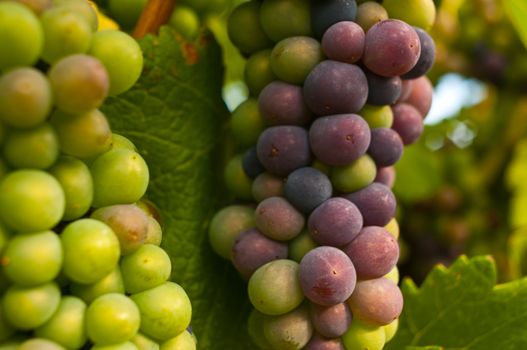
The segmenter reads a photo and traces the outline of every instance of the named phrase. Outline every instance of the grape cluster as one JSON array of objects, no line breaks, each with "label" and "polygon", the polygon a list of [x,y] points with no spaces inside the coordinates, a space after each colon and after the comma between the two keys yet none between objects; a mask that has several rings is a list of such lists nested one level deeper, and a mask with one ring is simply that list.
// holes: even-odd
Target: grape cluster
[{"label": "grape cluster", "polygon": [[191,302],[182,287],[168,280],[171,274],[171,259],[161,247],[162,233],[155,207],[143,198],[149,182],[149,171],[147,165],[130,140],[112,132],[105,116],[99,109],[106,97],[128,90],[138,79],[144,65],[141,49],[134,39],[119,30],[97,31],[97,15],[85,0],[21,0],[0,2],[0,345],[1,349],[37,350],[84,349],[138,350],[147,349],[196,349],[195,341],[188,329],[191,317]]},{"label": "grape cluster", "polygon": [[[231,261],[242,277],[248,280],[248,296],[254,308],[248,322],[248,329],[255,343],[263,349],[292,349],[331,350],[382,349],[395,333],[404,300],[398,286],[398,225],[395,219],[396,201],[391,189],[395,179],[394,165],[402,155],[404,146],[415,142],[423,131],[423,120],[431,105],[432,85],[425,75],[434,61],[435,49],[434,42],[424,29],[410,24],[430,25],[430,13],[413,8],[419,15],[401,20],[397,13],[404,4],[396,1],[357,3],[351,0],[264,0],[243,3],[231,13],[228,25],[231,40],[247,58],[244,77],[251,96],[233,111],[230,124],[233,135],[242,152],[230,160],[225,171],[227,186],[239,200],[257,201],[253,204],[235,204],[222,209],[212,219],[209,234],[212,247],[221,256]],[[429,6],[433,2],[422,0],[423,7]]]}]

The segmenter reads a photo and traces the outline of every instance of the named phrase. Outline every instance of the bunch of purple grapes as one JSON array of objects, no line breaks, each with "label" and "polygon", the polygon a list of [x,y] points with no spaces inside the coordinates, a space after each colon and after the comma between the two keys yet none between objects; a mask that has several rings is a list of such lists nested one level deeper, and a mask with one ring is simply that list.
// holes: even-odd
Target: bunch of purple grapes
[{"label": "bunch of purple grapes", "polygon": [[425,31],[397,19],[390,19],[380,3],[343,0],[266,0],[246,2],[235,9],[229,19],[229,35],[240,51],[248,57],[245,78],[251,96],[233,112],[231,122],[233,136],[244,151],[230,161],[225,172],[227,185],[238,198],[258,203],[231,205],[219,211],[212,220],[209,233],[213,250],[231,262],[248,283],[248,295],[255,309],[249,318],[248,327],[254,342],[262,349],[293,349],[330,350],[381,349],[394,335],[403,305],[396,264],[399,256],[398,227],[395,218],[396,200],[391,190],[395,179],[394,165],[402,155],[404,146],[416,142],[423,130],[423,120],[431,105],[432,85],[425,75],[434,61],[435,43]]}]

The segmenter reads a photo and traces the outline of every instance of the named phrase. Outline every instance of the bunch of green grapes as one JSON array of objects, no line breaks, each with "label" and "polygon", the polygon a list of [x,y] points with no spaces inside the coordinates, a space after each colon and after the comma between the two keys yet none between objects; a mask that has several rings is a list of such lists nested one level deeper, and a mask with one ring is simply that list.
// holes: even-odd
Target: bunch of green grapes
[{"label": "bunch of green grapes", "polygon": [[187,330],[191,319],[191,303],[183,288],[170,281],[171,259],[161,247],[162,232],[155,210],[143,197],[149,182],[149,169],[131,141],[112,132],[104,114],[98,109],[107,96],[119,94],[129,89],[140,76],[143,64],[142,52],[135,40],[125,33],[113,30],[97,32],[97,17],[92,7],[84,0],[22,0],[18,1],[0,1],[0,314],[0,349],[41,350],[107,349],[118,350],[173,349],[193,350],[196,346],[192,334]]}]

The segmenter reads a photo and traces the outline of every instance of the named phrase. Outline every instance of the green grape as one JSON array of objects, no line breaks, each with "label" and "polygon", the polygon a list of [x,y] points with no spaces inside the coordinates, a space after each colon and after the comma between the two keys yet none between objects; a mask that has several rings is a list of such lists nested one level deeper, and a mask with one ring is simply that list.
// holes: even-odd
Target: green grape
[{"label": "green grape", "polygon": [[148,0],[109,0],[107,8],[112,19],[119,23],[120,26],[125,29],[133,29],[141,14]]},{"label": "green grape", "polygon": [[81,14],[66,7],[58,7],[45,11],[41,17],[41,22],[44,33],[44,46],[42,54],[42,58],[49,63],[53,63],[62,58],[69,55],[74,54],[86,53],[90,47],[92,36],[92,29],[88,19],[84,18]]},{"label": "green grape", "polygon": [[398,266],[394,266],[390,272],[384,276],[382,276],[392,281],[396,284],[400,283],[399,282],[399,271],[397,267]]},{"label": "green grape", "polygon": [[110,95],[117,95],[127,90],[133,86],[141,74],[143,67],[143,55],[139,44],[130,36],[123,32],[115,30],[107,30],[98,32],[93,36],[92,45],[89,54],[100,60],[106,68],[109,76],[110,85],[109,92]]},{"label": "green grape", "polygon": [[33,338],[32,338],[20,344],[17,350],[66,350],[65,348],[58,344],[54,342],[47,339]]},{"label": "green grape", "polygon": [[307,254],[311,250],[318,246],[313,240],[311,236],[307,230],[303,230],[300,234],[290,241],[288,243],[288,250],[289,258],[299,263],[305,254]]},{"label": "green grape", "polygon": [[86,165],[81,161],[73,157],[67,156],[63,156],[48,170],[60,183],[65,195],[65,210],[62,220],[69,221],[82,217],[89,210],[93,197],[93,183],[90,171]]},{"label": "green grape", "polygon": [[30,9],[35,13],[35,15],[39,16],[45,11],[52,7],[52,0],[14,0],[16,1],[23,4]]},{"label": "green grape", "polygon": [[51,121],[56,130],[59,141],[61,151],[66,154],[81,158],[88,158],[97,156],[109,150],[111,146],[112,138],[111,130],[108,122],[104,114],[97,109],[94,109],[90,111],[79,115],[72,115],[57,111],[52,114]]},{"label": "green grape", "polygon": [[392,218],[384,228],[396,239],[398,239],[400,232],[399,225],[396,219],[397,218]]},{"label": "green grape", "polygon": [[372,183],[376,175],[376,165],[370,156],[365,154],[348,165],[337,167],[333,167],[331,173],[331,181],[333,188],[341,192],[353,192],[363,188]]},{"label": "green grape", "polygon": [[393,121],[393,114],[392,110],[389,105],[383,106],[365,105],[358,113],[368,124],[371,129],[378,128],[391,128]]},{"label": "green grape", "polygon": [[191,318],[191,304],[189,299],[183,288],[177,284],[172,282],[167,282],[157,287],[132,295],[131,299],[136,303],[139,308],[141,316],[141,322],[140,331],[145,335],[161,341],[165,341],[176,336],[185,330],[189,325]]},{"label": "green grape", "polygon": [[160,350],[196,350],[196,343],[192,335],[186,330],[175,337],[168,340],[161,344]]},{"label": "green grape", "polygon": [[252,187],[251,180],[246,174],[242,166],[242,156],[243,155],[239,154],[230,159],[225,168],[224,173],[224,177],[227,188],[238,198],[242,199],[251,200],[252,198]]},{"label": "green grape", "polygon": [[425,30],[429,30],[435,21],[436,13],[435,5],[433,0],[384,0],[382,4],[387,11],[390,18],[399,19],[409,24],[410,25],[419,27]]},{"label": "green grape", "polygon": [[[3,226],[4,225],[0,224],[0,255],[1,257],[3,253],[6,246],[9,241],[10,237],[10,235],[7,231]],[[1,266],[1,262],[0,264]],[[1,272],[1,268],[0,270]]]},{"label": "green grape", "polygon": [[193,40],[198,35],[200,27],[200,20],[198,16],[195,11],[191,8],[186,6],[179,5],[174,8],[169,20],[169,24],[179,33],[188,40]]},{"label": "green grape", "polygon": [[33,127],[41,123],[46,119],[52,108],[52,97],[51,86],[45,75],[33,68],[26,67],[12,70],[0,76],[0,117],[1,121],[12,127],[19,128]]},{"label": "green grape", "polygon": [[58,139],[54,129],[49,123],[45,122],[33,128],[29,129],[12,130],[7,136],[5,142],[3,152],[6,161],[14,168],[23,168],[46,169],[55,163],[59,155],[59,148]]},{"label": "green grape", "polygon": [[85,318],[86,304],[79,298],[72,296],[64,296],[60,302],[57,310],[47,322],[35,330],[35,336],[51,340],[61,345],[67,349],[77,349],[81,348],[87,339],[85,328]]},{"label": "green grape", "polygon": [[0,269],[0,294],[2,294],[10,287],[12,283],[7,277],[5,274],[4,270],[1,268]]},{"label": "green grape", "polygon": [[134,151],[137,151],[137,149],[133,143],[127,138],[121,135],[114,133],[112,133],[111,149],[124,148]]},{"label": "green grape", "polygon": [[382,327],[383,328],[384,328],[385,333],[385,337],[386,343],[390,341],[395,335],[397,331],[399,322],[399,319],[396,319],[389,324]]},{"label": "green grape", "polygon": [[367,325],[354,318],[349,329],[346,332],[341,338],[344,345],[347,350],[363,349],[374,350],[381,350],[384,346],[386,337],[384,327]]},{"label": "green grape", "polygon": [[139,350],[136,345],[135,345],[131,342],[126,342],[122,343],[113,345],[96,345],[91,348],[91,350]]},{"label": "green grape", "polygon": [[247,322],[247,327],[249,335],[253,341],[259,348],[264,349],[272,349],[271,345],[265,336],[263,327],[266,320],[271,317],[260,312],[255,309],[252,309]]},{"label": "green grape", "polygon": [[252,96],[258,96],[264,87],[271,82],[278,79],[273,72],[270,65],[270,60],[271,50],[267,49],[267,50],[258,51],[249,57],[246,63],[244,71],[244,80]]},{"label": "green grape", "polygon": [[42,28],[38,19],[30,9],[19,3],[9,1],[0,3],[0,53],[0,71],[6,70],[18,66],[32,66],[38,59],[41,53],[44,41]]},{"label": "green grape", "polygon": [[111,79],[102,62],[96,58],[83,54],[76,54],[67,56],[54,63],[48,72],[48,77],[51,84],[56,106],[62,111],[73,114],[79,114],[88,112],[100,106],[108,94]]},{"label": "green grape", "polygon": [[76,282],[86,284],[94,283],[108,275],[116,267],[120,254],[119,241],[110,227],[99,221],[92,219],[81,219],[68,224],[60,236],[62,242],[64,253],[63,271],[68,278]]},{"label": "green grape", "polygon": [[55,7],[59,6],[64,8],[68,8],[69,10],[74,11],[82,15],[89,23],[92,29],[92,31],[96,31],[98,27],[98,19],[97,14],[94,8],[85,0],[52,0]]},{"label": "green grape", "polygon": [[294,261],[285,259],[278,259],[270,262],[258,268],[252,275],[249,280],[248,287],[249,298],[254,307],[259,311],[268,315],[280,315],[289,312],[299,306],[303,302],[304,298],[298,275],[299,267],[298,263]]},{"label": "green grape", "polygon": [[283,197],[284,178],[279,177],[266,172],[259,174],[253,181],[251,190],[254,198],[258,203],[262,201],[267,198],[274,197]]},{"label": "green grape", "polygon": [[213,250],[219,255],[224,258],[230,260],[232,247],[236,239],[240,233],[249,229],[255,226],[254,213],[254,209],[247,206],[236,205],[232,205],[224,208],[217,212],[212,219],[209,228],[209,240]]},{"label": "green grape", "polygon": [[149,244],[145,244],[132,253],[122,258],[120,264],[125,289],[127,293],[136,293],[159,286],[169,279],[171,271],[171,260],[167,253],[161,248],[157,246]]},{"label": "green grape", "polygon": [[0,218],[8,227],[20,232],[34,232],[47,230],[53,227],[59,222],[63,215],[65,206],[65,198],[64,193],[58,181],[52,176],[41,170],[17,170],[10,173],[4,177],[0,183]]},{"label": "green grape", "polygon": [[162,238],[162,229],[159,223],[154,217],[150,216],[148,216],[148,225],[147,234],[144,243],[147,244],[151,244],[159,246],[161,244]]},{"label": "green grape", "polygon": [[263,29],[267,36],[276,42],[289,37],[300,36],[312,36],[311,25],[310,2],[303,0],[263,0],[260,12],[260,22]]},{"label": "green grape", "polygon": [[89,304],[90,303],[97,298],[102,295],[110,293],[119,293],[124,294],[124,284],[121,273],[120,269],[117,265],[114,270],[104,277],[96,282],[92,284],[84,284],[73,282],[71,283],[70,288],[72,294],[80,298],[85,302]]},{"label": "green grape", "polygon": [[[1,304],[0,307],[0,344],[4,344],[3,343],[11,337],[15,332],[14,328],[8,322],[5,318],[5,317]],[[0,350],[1,349],[1,345],[0,346]]]},{"label": "green grape", "polygon": [[94,182],[94,199],[92,205],[97,208],[117,204],[133,203],[138,201],[145,193],[149,182],[149,173],[147,164],[141,156],[136,152],[126,149],[113,149],[103,154],[96,159],[91,166],[91,170]]},{"label": "green grape", "polygon": [[140,324],[140,317],[139,310],[133,301],[128,297],[122,294],[114,293],[109,293],[101,296],[94,300],[88,307],[86,311],[86,331],[90,340],[99,345],[111,345],[126,342],[136,335]]},{"label": "green grape", "polygon": [[355,22],[360,25],[365,32],[374,25],[379,22],[388,19],[388,14],[385,8],[380,4],[374,1],[366,1],[359,5],[357,9],[357,14]]},{"label": "green grape", "polygon": [[246,148],[255,145],[259,136],[265,127],[263,120],[260,114],[257,100],[253,98],[249,98],[239,105],[231,114],[230,121],[231,130],[234,137],[241,147]]},{"label": "green grape", "polygon": [[160,348],[159,344],[147,337],[140,333],[137,333],[131,340],[131,341],[138,349],[139,350],[159,350]]},{"label": "green grape", "polygon": [[9,242],[3,256],[3,266],[7,277],[20,286],[33,286],[49,282],[56,278],[60,271],[62,264],[62,247],[58,235],[51,231],[46,231],[42,232],[22,234],[15,235]]},{"label": "green grape", "polygon": [[270,317],[264,321],[264,331],[267,341],[272,345],[273,349],[290,350],[300,350],[308,343],[313,333],[313,326],[312,326],[309,313],[306,307],[302,306],[286,314]]},{"label": "green grape", "polygon": [[32,287],[25,287],[14,285],[9,288],[5,293],[2,302],[2,306],[6,320],[15,327],[21,330],[27,330],[36,328],[42,325],[49,320],[57,309],[61,298],[61,294],[58,286],[54,283],[48,283]]},{"label": "green grape", "polygon": [[266,35],[261,27],[259,18],[260,14],[260,1],[250,1],[241,4],[232,10],[227,22],[227,27],[228,35],[233,44],[244,54],[251,54],[261,50],[272,46],[272,42]]},{"label": "green grape", "polygon": [[273,72],[277,77],[286,82],[294,84],[302,84],[307,76],[313,69],[323,58],[322,50],[318,41],[310,37],[304,36],[296,36],[283,39],[277,43],[272,50],[270,58],[270,65]]}]

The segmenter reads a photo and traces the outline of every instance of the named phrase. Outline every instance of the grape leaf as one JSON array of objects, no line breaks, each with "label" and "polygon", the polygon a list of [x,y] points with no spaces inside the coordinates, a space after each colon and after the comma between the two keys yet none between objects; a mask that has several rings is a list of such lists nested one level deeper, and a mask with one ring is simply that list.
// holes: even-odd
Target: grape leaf
[{"label": "grape leaf", "polygon": [[404,295],[405,305],[400,321],[399,331],[393,340],[387,344],[386,350],[401,349],[415,349],[419,346],[437,347],[445,350],[462,349],[466,350],[489,349],[511,350],[516,349],[527,349],[527,302],[527,279],[522,279],[504,284],[496,285],[496,269],[494,261],[488,256],[482,256],[469,259],[463,255],[448,269],[443,266],[439,266],[433,269],[419,289],[409,278],[403,282],[402,290]]},{"label": "grape leaf", "polygon": [[110,121],[113,130],[131,139],[148,163],[151,177],[147,195],[159,208],[164,232],[163,246],[171,257],[173,265],[172,280],[182,285],[191,299],[193,309],[192,328],[198,339],[198,349],[250,349],[255,348],[249,341],[245,324],[250,309],[245,284],[237,275],[229,262],[222,260],[213,253],[208,244],[207,227],[213,213],[228,199],[223,184],[223,165],[226,153],[225,141],[228,112],[221,98],[223,75],[221,50],[210,34],[203,35],[193,43],[188,43],[167,27],[162,29],[158,37],[148,36],[140,41],[145,57],[145,68],[139,82],[129,91],[117,97],[108,99],[103,109]]},{"label": "grape leaf", "polygon": [[527,48],[527,23],[524,18],[527,18],[527,2],[524,0],[504,0],[503,3],[505,10],[517,32],[525,47]]}]

